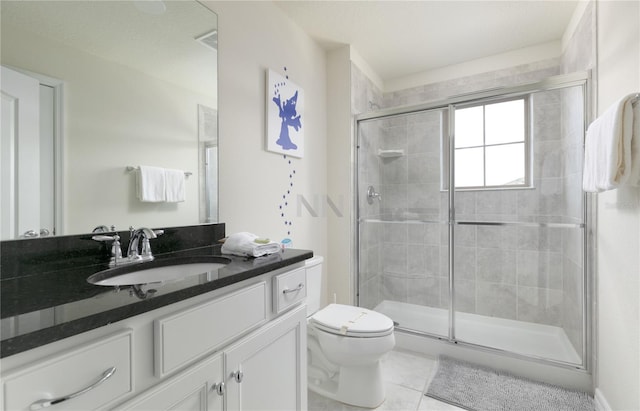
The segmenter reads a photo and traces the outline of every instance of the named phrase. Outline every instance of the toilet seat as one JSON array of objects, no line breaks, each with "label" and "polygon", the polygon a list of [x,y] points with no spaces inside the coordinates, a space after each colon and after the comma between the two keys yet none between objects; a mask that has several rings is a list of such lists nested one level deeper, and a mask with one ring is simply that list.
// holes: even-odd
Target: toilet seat
[{"label": "toilet seat", "polygon": [[364,308],[338,304],[332,304],[319,311],[311,317],[310,321],[313,326],[320,330],[333,334],[343,336],[363,338],[369,338],[386,336],[392,333],[394,328],[393,321],[385,315]]}]

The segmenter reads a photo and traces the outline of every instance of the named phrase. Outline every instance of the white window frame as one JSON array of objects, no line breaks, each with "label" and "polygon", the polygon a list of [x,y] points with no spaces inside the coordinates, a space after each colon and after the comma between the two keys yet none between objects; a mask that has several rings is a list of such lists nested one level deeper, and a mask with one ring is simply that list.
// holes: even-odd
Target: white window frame
[{"label": "white window frame", "polygon": [[[454,106],[453,121],[455,125],[455,109],[463,109],[488,105],[505,102],[520,100],[524,101],[524,150],[525,162],[524,166],[525,170],[524,180],[523,184],[495,185],[468,186],[460,187],[456,186],[456,191],[503,190],[533,188],[533,172],[532,168],[533,160],[533,150],[531,149],[530,94],[515,97],[491,99],[472,103]],[[449,185],[449,159],[450,141],[449,137],[446,133],[442,133],[442,137],[441,185],[442,191],[448,191]],[[454,148],[454,155],[456,150],[460,150],[472,148],[482,148],[485,161],[483,163],[483,170],[484,175],[483,179],[486,183],[486,147],[491,147],[505,145],[520,144],[520,142],[516,142],[493,144],[486,144],[484,113],[483,109],[483,145],[460,148]],[[454,131],[454,140],[455,138],[455,129]]]}]

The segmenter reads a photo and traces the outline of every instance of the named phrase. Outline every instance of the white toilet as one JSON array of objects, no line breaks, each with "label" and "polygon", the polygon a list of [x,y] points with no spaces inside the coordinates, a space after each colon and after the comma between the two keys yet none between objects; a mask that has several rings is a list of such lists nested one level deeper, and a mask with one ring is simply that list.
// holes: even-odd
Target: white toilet
[{"label": "white toilet", "polygon": [[331,304],[320,310],[322,257],[315,257],[306,262],[308,346],[308,388],[321,395],[348,404],[368,408],[375,408],[385,400],[385,391],[382,377],[381,360],[385,354],[393,349],[395,342],[393,320],[381,314],[364,308],[337,304]]}]

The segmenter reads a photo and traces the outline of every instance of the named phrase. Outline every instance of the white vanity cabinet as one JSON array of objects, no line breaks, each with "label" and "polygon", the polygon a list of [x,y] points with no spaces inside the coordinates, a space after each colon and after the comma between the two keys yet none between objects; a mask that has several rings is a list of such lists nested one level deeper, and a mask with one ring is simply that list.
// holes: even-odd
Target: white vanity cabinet
[{"label": "white vanity cabinet", "polygon": [[163,411],[167,410],[198,411],[220,411],[224,409],[224,384],[220,384],[224,379],[223,368],[223,358],[221,354],[217,354],[200,362],[188,370],[168,379],[139,395],[132,400],[116,409],[121,410],[134,410]]},{"label": "white vanity cabinet", "polygon": [[306,374],[306,306],[301,306],[212,356],[200,361],[193,366],[144,392],[121,406],[115,408],[119,411],[150,411],[179,410],[183,411],[238,410],[273,410],[281,411],[306,409],[307,399],[306,378],[300,378]]},{"label": "white vanity cabinet", "polygon": [[[306,315],[304,270],[297,264],[176,303],[82,334],[3,359],[2,386],[0,393],[0,411],[27,410],[42,399],[46,411],[71,410],[194,410],[305,410],[307,405],[306,366]],[[62,402],[49,404],[46,401],[78,393],[75,397]],[[95,384],[111,366],[117,370],[102,382]]]},{"label": "white vanity cabinet", "polygon": [[277,411],[306,409],[307,401],[306,376],[306,306],[302,306],[275,323],[247,337],[224,351],[227,381],[225,394],[227,410],[272,410]]}]

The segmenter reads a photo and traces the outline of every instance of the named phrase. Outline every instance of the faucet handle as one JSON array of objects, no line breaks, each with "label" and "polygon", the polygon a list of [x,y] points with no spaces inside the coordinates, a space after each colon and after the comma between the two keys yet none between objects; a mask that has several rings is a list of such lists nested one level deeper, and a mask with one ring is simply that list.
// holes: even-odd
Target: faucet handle
[{"label": "faucet handle", "polygon": [[113,236],[112,250],[111,248],[112,257],[116,260],[121,259],[122,257],[121,243],[119,242],[120,236],[116,234],[116,235]]},{"label": "faucet handle", "polygon": [[108,235],[98,235],[92,236],[92,240],[102,242],[113,241],[111,249],[111,253],[112,259],[118,260],[118,259],[122,258],[121,244],[119,243],[120,237],[117,233],[112,236]]},{"label": "faucet handle", "polygon": [[112,241],[116,240],[116,236],[117,237],[118,241],[120,237],[117,234],[113,236],[109,235],[95,235],[91,237],[93,239],[92,240],[101,242]]}]

